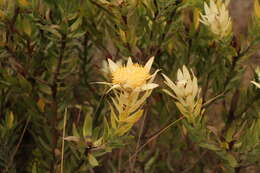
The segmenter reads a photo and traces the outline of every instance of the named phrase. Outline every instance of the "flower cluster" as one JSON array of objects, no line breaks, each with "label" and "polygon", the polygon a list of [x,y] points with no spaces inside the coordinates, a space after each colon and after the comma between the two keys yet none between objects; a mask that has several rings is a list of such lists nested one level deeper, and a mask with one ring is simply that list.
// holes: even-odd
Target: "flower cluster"
[{"label": "flower cluster", "polygon": [[220,37],[221,38],[228,36],[229,36],[232,30],[232,24],[227,7],[228,3],[224,3],[219,1],[221,0],[217,0],[217,2],[216,4],[214,0],[210,0],[209,6],[205,2],[204,5],[205,15],[202,15],[201,13],[201,17],[200,21],[204,24],[210,28],[211,32]]},{"label": "flower cluster", "polygon": [[[154,60],[154,56],[148,60],[148,62],[143,66],[137,63],[133,63],[131,58],[129,58],[127,64],[125,65],[113,62],[111,59],[108,59],[108,67],[110,71],[111,83],[104,83],[111,86],[109,91],[114,90],[114,96],[110,98],[112,101],[110,105],[111,114],[110,117],[111,125],[116,135],[121,136],[128,132],[132,127],[142,116],[144,112],[142,106],[151,93],[154,88],[158,87],[158,84],[153,83],[154,78],[159,70],[157,70],[152,74],[150,74],[150,70]],[[202,104],[202,100],[199,95],[200,89],[197,83],[197,79],[193,73],[191,75],[187,68],[184,65],[182,69],[178,69],[177,74],[177,80],[174,84],[167,76],[163,74],[164,79],[166,84],[171,90],[164,90],[166,93],[176,99],[176,104],[181,113],[187,118],[189,122],[194,122],[196,117],[200,117],[203,113]]]}]

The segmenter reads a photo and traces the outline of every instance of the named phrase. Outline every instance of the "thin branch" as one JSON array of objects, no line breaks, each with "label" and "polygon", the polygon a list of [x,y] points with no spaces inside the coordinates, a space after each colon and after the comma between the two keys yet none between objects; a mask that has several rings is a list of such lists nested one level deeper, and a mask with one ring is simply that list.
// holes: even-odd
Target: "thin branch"
[{"label": "thin branch", "polygon": [[5,172],[7,173],[9,168],[12,164],[15,156],[20,146],[23,139],[25,133],[28,126],[29,125],[30,117],[28,117],[25,125],[23,129],[22,133],[18,142],[16,146],[14,151],[11,156],[10,161],[9,161],[7,166],[6,167]]},{"label": "thin branch", "polygon": [[140,147],[139,148],[128,160],[128,162],[134,158],[145,146],[158,137],[169,128],[174,125],[181,120],[185,118],[183,116],[178,119],[174,121],[165,127],[160,130],[149,139]]},{"label": "thin branch", "polygon": [[193,165],[183,171],[182,172],[182,173],[186,173],[192,170],[197,164],[205,155],[208,151],[204,151],[200,156],[195,162]]},{"label": "thin branch", "polygon": [[53,144],[52,153],[53,151],[53,160],[52,164],[50,168],[50,172],[53,173],[55,172],[55,163],[54,163],[56,159],[55,150],[57,146],[58,136],[58,132],[56,128],[57,127],[58,115],[58,108],[57,91],[57,82],[61,67],[64,56],[65,49],[66,45],[66,34],[62,34],[61,42],[60,53],[57,66],[53,76],[53,81],[51,87],[53,103],[53,113],[52,120],[51,125],[52,123],[53,136],[52,140]]},{"label": "thin branch", "polygon": [[66,127],[67,113],[67,109],[65,109],[64,118],[63,131],[62,146],[61,161],[61,173],[63,173],[64,158],[64,142]]},{"label": "thin branch", "polygon": [[[144,130],[144,126],[147,115],[147,113],[146,113],[143,118],[142,121],[140,130],[138,135],[138,139],[136,145],[135,152],[137,152],[141,141],[141,137]],[[134,168],[136,161],[136,155],[130,163],[131,163],[130,170],[130,172],[134,172]]]}]

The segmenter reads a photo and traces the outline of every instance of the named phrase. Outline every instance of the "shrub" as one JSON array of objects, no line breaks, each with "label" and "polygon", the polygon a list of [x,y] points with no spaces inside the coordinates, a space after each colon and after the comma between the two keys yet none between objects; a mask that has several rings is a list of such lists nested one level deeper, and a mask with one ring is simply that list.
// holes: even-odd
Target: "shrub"
[{"label": "shrub", "polygon": [[245,172],[249,166],[259,167],[260,153],[260,112],[259,105],[260,91],[259,87],[260,77],[259,64],[252,60],[257,50],[260,39],[259,2],[255,0],[254,10],[247,35],[235,35],[232,31],[233,23],[228,10],[228,1],[216,0],[205,1],[197,0],[152,0],[0,0],[0,159],[0,172],[64,173],[87,172]]}]

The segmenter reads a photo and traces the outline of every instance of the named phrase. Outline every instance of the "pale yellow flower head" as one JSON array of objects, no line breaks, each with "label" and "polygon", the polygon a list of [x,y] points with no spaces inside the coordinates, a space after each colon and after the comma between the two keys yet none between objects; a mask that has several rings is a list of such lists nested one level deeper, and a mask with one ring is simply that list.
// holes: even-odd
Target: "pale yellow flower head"
[{"label": "pale yellow flower head", "polygon": [[[232,23],[227,7],[229,1],[225,1],[228,3],[225,3],[220,0],[210,0],[210,1],[209,5],[205,3],[204,4],[205,15],[202,15],[201,13],[201,17],[200,21],[204,24],[210,28],[211,32],[220,37],[225,37],[231,34],[232,28]],[[214,2],[216,1],[217,3]]]},{"label": "pale yellow flower head", "polygon": [[119,68],[112,73],[112,83],[115,84],[125,85],[126,87],[135,88],[142,86],[147,80],[150,76],[149,71],[138,64],[132,64],[134,65],[127,66],[123,66]]},{"label": "pale yellow flower head", "polygon": [[175,83],[170,80],[167,76],[163,74],[163,76],[165,79],[165,83],[174,91],[175,95],[175,97],[173,94],[169,94],[178,100],[180,100],[188,98],[188,100],[195,100],[198,95],[200,91],[200,90],[197,83],[197,78],[193,75],[195,74],[190,75],[190,73],[186,66],[182,66],[184,67],[182,69],[178,69],[177,74],[177,80]]},{"label": "pale yellow flower head", "polygon": [[155,57],[151,57],[145,65],[146,66],[143,66],[137,63],[133,63],[131,58],[129,57],[128,61],[126,65],[119,65],[115,63],[110,59],[108,59],[108,63],[112,79],[112,84],[114,88],[119,88],[123,89],[127,91],[142,91],[152,89],[158,86],[157,84],[152,83],[157,72],[153,74],[150,74],[150,70]]}]

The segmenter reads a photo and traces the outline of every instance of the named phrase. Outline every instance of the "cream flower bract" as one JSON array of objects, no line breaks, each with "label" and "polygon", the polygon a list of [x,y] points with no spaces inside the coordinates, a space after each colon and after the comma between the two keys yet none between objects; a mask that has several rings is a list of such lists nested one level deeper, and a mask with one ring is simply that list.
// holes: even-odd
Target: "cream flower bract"
[{"label": "cream flower bract", "polygon": [[216,4],[214,0],[210,0],[209,7],[205,2],[204,5],[205,15],[202,15],[201,13],[201,17],[200,21],[204,24],[210,28],[211,32],[219,36],[219,37],[223,37],[227,36],[231,33],[232,29],[232,24],[227,7],[228,3],[221,2],[221,0],[216,0],[218,2]]},{"label": "cream flower bract", "polygon": [[171,81],[171,79],[165,75],[163,74],[162,74],[165,80],[164,83],[172,90],[164,90],[167,94],[176,99],[176,105],[182,114],[186,117],[187,117],[190,122],[194,122],[195,118],[198,117],[203,114],[202,101],[202,97],[201,99],[199,95],[200,93],[200,89],[198,85],[196,76],[195,76],[191,70],[191,74],[185,65],[182,69],[178,69],[177,74],[177,81],[175,82]]},{"label": "cream flower bract", "polygon": [[126,65],[119,65],[115,63],[110,59],[108,59],[109,68],[111,73],[112,81],[111,85],[112,84],[114,88],[121,88],[130,91],[142,91],[152,89],[158,86],[157,84],[152,83],[155,75],[157,73],[156,71],[153,75],[149,73],[153,62],[155,57],[151,57],[145,65],[146,66],[141,66],[141,65],[137,63],[133,63],[131,58],[129,57],[128,61]]}]

